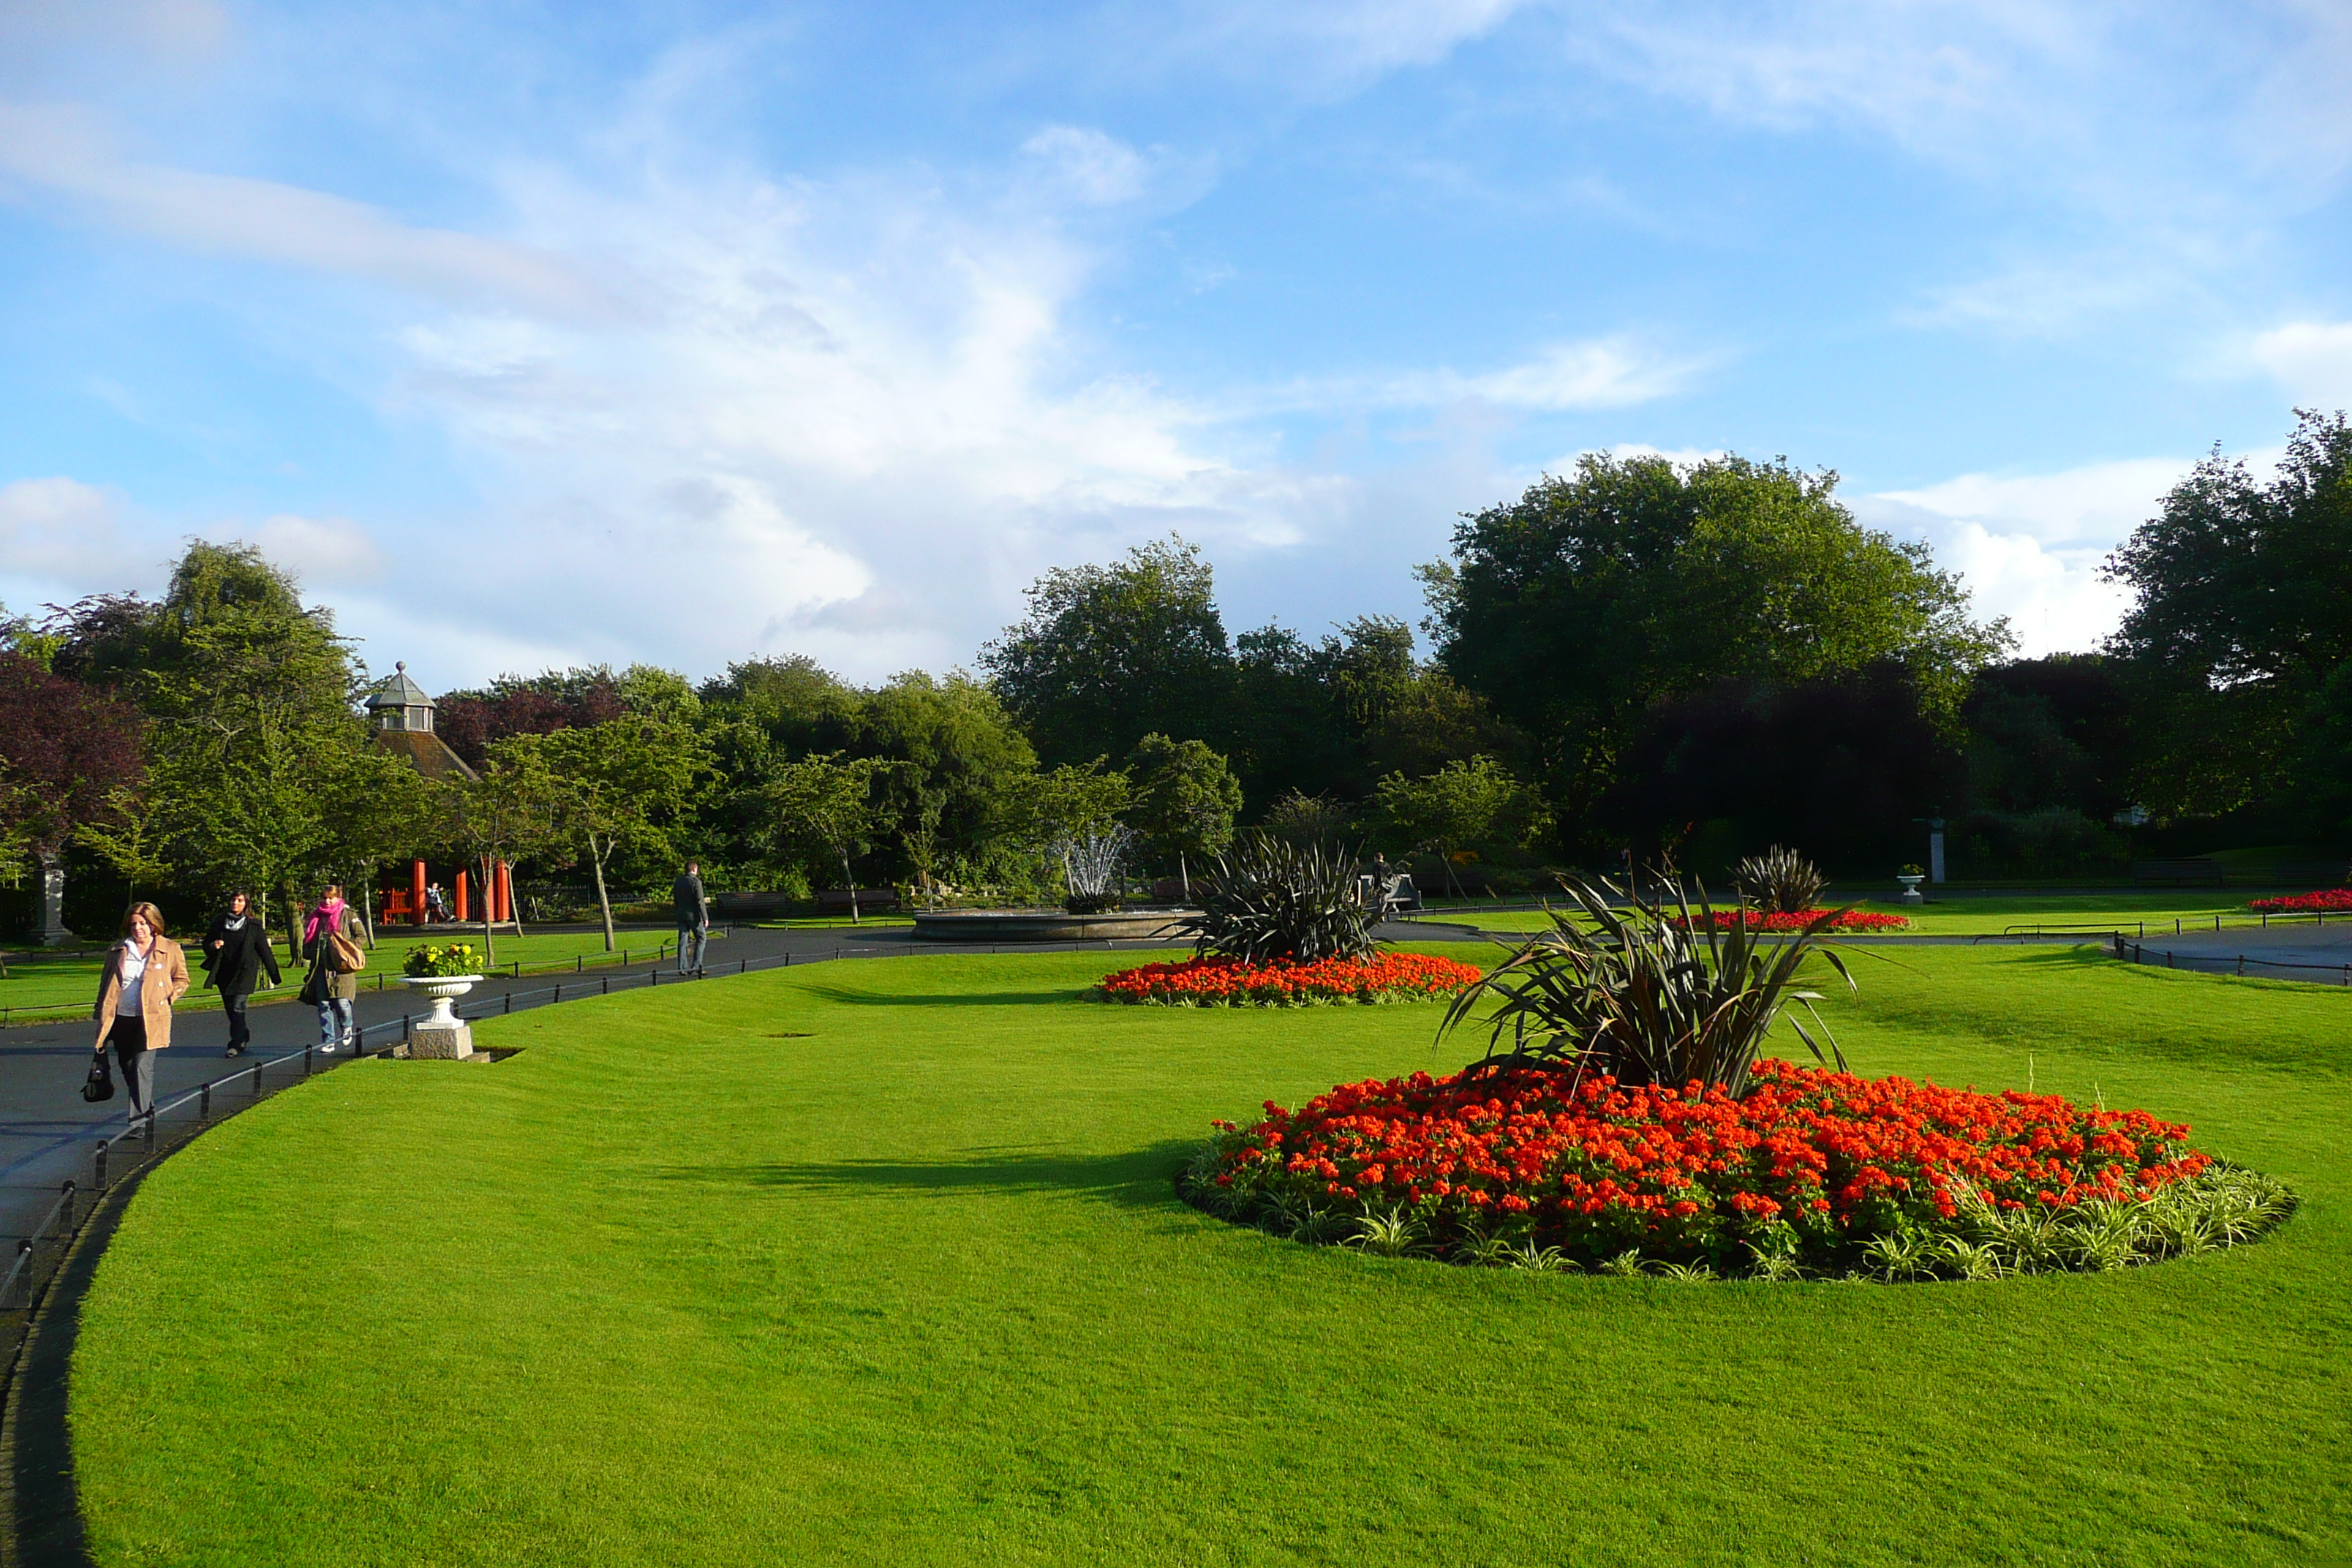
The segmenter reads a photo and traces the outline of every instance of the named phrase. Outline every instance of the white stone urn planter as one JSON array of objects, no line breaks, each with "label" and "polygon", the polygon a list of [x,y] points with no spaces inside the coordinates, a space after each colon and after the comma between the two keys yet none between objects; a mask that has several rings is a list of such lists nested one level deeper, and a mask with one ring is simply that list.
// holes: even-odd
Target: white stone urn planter
[{"label": "white stone urn planter", "polygon": [[1897,879],[1905,889],[1900,902],[1915,905],[1924,903],[1924,899],[1919,890],[1919,885],[1925,879],[1924,875],[1898,875]]},{"label": "white stone urn planter", "polygon": [[464,1060],[474,1056],[469,1026],[455,1016],[452,1005],[455,999],[466,994],[484,977],[478,974],[403,977],[403,983],[433,999],[433,1011],[411,1029],[407,1052],[412,1058]]},{"label": "white stone urn planter", "polygon": [[438,976],[410,976],[402,978],[404,984],[420,991],[433,1001],[433,1011],[419,1027],[451,1028],[459,1024],[453,1012],[454,1000],[463,995],[485,977],[479,974]]}]

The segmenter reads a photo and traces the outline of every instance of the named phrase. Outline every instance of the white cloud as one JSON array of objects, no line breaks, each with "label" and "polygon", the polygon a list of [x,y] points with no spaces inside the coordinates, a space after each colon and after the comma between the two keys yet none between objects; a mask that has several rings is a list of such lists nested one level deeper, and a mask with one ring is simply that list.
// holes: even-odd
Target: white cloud
[{"label": "white cloud", "polygon": [[368,581],[383,574],[389,562],[369,531],[346,517],[313,519],[292,514],[277,514],[263,521],[247,536],[273,562],[296,573],[306,584],[338,585]]},{"label": "white cloud", "polygon": [[2100,568],[2114,547],[2159,509],[2163,497],[2192,466],[2184,459],[2151,458],[2095,464],[2040,476],[1968,474],[1931,486],[1848,499],[1859,520],[1903,537],[1923,538],[1934,548],[1938,564],[1962,574],[1981,616],[2007,616],[2026,656],[2093,649],[2117,626],[2130,600],[2127,590],[2098,580]]},{"label": "white cloud", "polygon": [[1486,372],[1465,373],[1448,368],[1354,376],[1302,379],[1276,388],[1236,395],[1217,406],[1216,418],[1236,419],[1293,410],[1358,411],[1372,408],[1433,408],[1473,401],[1517,411],[1560,412],[1620,407],[1657,400],[1683,390],[1711,361],[1672,353],[1631,333],[1550,345],[1526,360]]},{"label": "white cloud", "polygon": [[148,578],[146,561],[125,562],[118,503],[107,491],[65,476],[16,480],[0,487],[0,571],[15,580],[77,592],[125,587]]},{"label": "white cloud", "polygon": [[2352,322],[2304,321],[2290,323],[2257,335],[2252,345],[2256,362],[2282,384],[2297,403],[2333,410],[2352,405]]},{"label": "white cloud", "polygon": [[1042,130],[1024,143],[1022,151],[1050,170],[1054,182],[1086,203],[1107,205],[1128,202],[1142,195],[1150,170],[1146,160],[1130,146],[1095,129],[1061,125]]},{"label": "white cloud", "polygon": [[113,227],[196,251],[247,258],[371,280],[458,305],[489,305],[572,316],[609,312],[612,300],[553,258],[521,246],[449,230],[411,226],[366,204],[276,182],[195,172],[124,159],[98,119],[81,110],[0,103],[0,174],[64,199],[75,209]]},{"label": "white cloud", "polygon": [[1165,13],[1153,13],[1150,26],[1133,37],[1121,65],[1129,71],[1164,69],[1172,63],[1207,61],[1238,75],[1277,77],[1286,88],[1318,96],[1346,91],[1397,68],[1433,66],[1463,44],[1487,35],[1528,4],[1528,0],[1295,0],[1286,5],[1264,5],[1253,0],[1210,0],[1181,8],[1171,22]]}]

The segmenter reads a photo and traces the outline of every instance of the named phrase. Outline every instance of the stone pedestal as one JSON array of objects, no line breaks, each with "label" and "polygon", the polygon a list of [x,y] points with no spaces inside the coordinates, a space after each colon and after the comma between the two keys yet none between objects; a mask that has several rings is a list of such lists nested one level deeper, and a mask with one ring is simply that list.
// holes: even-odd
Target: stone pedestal
[{"label": "stone pedestal", "polygon": [[465,1059],[473,1053],[469,1025],[461,1021],[454,1021],[445,1026],[428,1022],[414,1027],[409,1044],[411,1059]]},{"label": "stone pedestal", "polygon": [[40,870],[41,890],[41,928],[39,939],[42,945],[51,947],[64,945],[73,941],[73,935],[62,923],[62,907],[65,887],[65,870],[54,858],[45,858]]}]

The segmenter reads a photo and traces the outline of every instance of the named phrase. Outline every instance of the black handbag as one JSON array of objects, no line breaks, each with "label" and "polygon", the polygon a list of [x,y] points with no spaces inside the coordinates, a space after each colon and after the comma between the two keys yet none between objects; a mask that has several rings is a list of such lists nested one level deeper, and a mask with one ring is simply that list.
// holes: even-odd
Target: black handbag
[{"label": "black handbag", "polygon": [[89,1073],[81,1089],[82,1097],[88,1101],[95,1103],[111,1099],[115,1092],[115,1087],[110,1071],[106,1056],[102,1048],[94,1055]]}]

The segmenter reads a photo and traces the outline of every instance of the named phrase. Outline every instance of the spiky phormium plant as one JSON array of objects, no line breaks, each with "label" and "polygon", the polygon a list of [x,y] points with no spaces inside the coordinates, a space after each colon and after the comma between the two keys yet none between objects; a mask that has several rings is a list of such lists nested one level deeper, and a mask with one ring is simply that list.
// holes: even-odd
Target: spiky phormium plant
[{"label": "spiky phormium plant", "polygon": [[1627,1085],[1704,1083],[1740,1096],[1771,1026],[1783,1017],[1817,1058],[1845,1071],[1844,1058],[1811,1005],[1821,994],[1803,986],[1807,961],[1818,953],[1851,988],[1853,982],[1836,953],[1816,944],[1843,910],[1824,910],[1800,931],[1767,938],[1737,924],[1719,931],[1702,896],[1698,917],[1678,894],[1672,909],[1598,879],[1565,881],[1575,908],[1549,911],[1555,929],[1531,938],[1453,1003],[1440,1029],[1441,1038],[1486,1007],[1487,1051],[1474,1067],[1536,1067],[1610,1074]]},{"label": "spiky phormium plant", "polygon": [[1744,896],[1764,910],[1794,914],[1816,907],[1829,883],[1819,868],[1801,853],[1776,844],[1767,853],[1740,859],[1734,868],[1733,881]]},{"label": "spiky phormium plant", "polygon": [[1373,914],[1360,902],[1354,855],[1343,848],[1293,844],[1262,832],[1244,834],[1208,872],[1192,879],[1200,910],[1176,924],[1175,931],[1193,938],[1197,953],[1234,958],[1255,963],[1277,961],[1310,963],[1328,958],[1364,959],[1378,950],[1370,933]]}]

